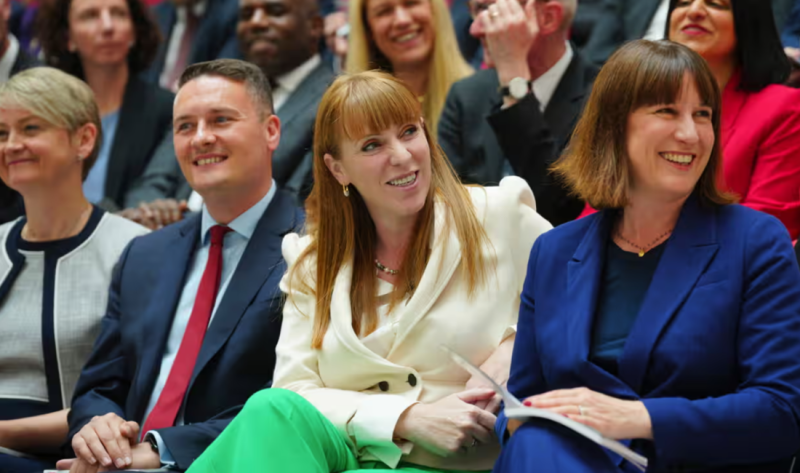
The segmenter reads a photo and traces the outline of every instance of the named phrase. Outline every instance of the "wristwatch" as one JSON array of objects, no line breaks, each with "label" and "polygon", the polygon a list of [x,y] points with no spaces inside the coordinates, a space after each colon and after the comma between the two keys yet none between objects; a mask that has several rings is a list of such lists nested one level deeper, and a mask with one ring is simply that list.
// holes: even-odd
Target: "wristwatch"
[{"label": "wristwatch", "polygon": [[146,437],[146,441],[149,443],[151,448],[155,453],[160,455],[159,450],[158,444],[155,438],[151,435]]},{"label": "wristwatch", "polygon": [[511,97],[517,100],[521,100],[532,91],[532,81],[520,77],[512,78],[507,86],[499,88],[503,97]]}]

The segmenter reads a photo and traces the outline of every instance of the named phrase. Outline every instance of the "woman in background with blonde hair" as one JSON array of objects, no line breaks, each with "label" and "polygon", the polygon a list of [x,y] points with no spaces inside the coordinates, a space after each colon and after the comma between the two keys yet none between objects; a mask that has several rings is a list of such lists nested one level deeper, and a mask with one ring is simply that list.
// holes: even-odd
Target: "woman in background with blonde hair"
[{"label": "woman in background with blonde hair", "polygon": [[390,73],[402,80],[423,103],[423,115],[429,130],[436,135],[439,118],[449,90],[452,84],[472,74],[473,70],[464,59],[460,51],[446,0],[350,0],[349,13],[350,31],[346,67],[346,71],[350,74],[376,69]]},{"label": "woman in background with blonde hair", "polygon": [[536,212],[532,193],[523,179],[506,177],[498,187],[463,187],[425,125],[417,98],[400,80],[377,71],[338,78],[324,96],[317,115],[314,152],[315,185],[307,202],[307,235],[286,235],[282,251],[290,269],[280,285],[287,295],[273,388],[258,393],[189,471],[239,472],[246,471],[321,473],[358,470],[439,471],[490,471],[498,453],[498,442],[492,433],[497,406],[493,393],[456,366],[440,346],[448,346],[504,383],[507,378],[526,263],[535,238],[552,227]]}]

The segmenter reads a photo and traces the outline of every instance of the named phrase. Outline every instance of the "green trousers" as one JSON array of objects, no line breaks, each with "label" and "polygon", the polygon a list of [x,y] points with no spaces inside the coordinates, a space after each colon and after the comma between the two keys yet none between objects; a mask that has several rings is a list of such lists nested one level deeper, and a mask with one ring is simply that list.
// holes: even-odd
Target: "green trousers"
[{"label": "green trousers", "polygon": [[187,473],[211,472],[215,473],[242,472],[291,473],[323,473],[356,472],[384,473],[395,472],[419,473],[426,472],[444,472],[432,468],[402,463],[394,470],[379,462],[359,462],[354,452],[353,445],[340,435],[336,427],[303,397],[291,391],[273,388],[260,391],[250,398],[241,412],[212,444],[191,466]]}]

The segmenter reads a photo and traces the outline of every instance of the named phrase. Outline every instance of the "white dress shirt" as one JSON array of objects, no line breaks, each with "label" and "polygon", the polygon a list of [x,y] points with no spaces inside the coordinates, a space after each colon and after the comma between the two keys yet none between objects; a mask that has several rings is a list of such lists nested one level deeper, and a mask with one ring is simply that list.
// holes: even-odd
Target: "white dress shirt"
[{"label": "white dress shirt", "polygon": [[[159,81],[160,86],[169,90],[173,90],[175,85],[169,83],[176,62],[179,54],[182,39],[186,30],[187,24],[187,7],[178,7],[176,10],[176,21],[172,29],[167,45],[167,49],[164,66]],[[195,16],[202,19],[207,7],[207,0],[200,0],[191,7]]]},{"label": "white dress shirt", "polygon": [[662,0],[659,5],[643,38],[647,40],[660,40],[665,38],[665,30],[668,18],[669,4],[669,0]]},{"label": "white dress shirt", "polygon": [[5,53],[0,60],[0,83],[7,82],[10,78],[11,72],[19,54],[20,48],[18,40],[13,36],[15,35],[9,33],[8,36],[9,45]]}]

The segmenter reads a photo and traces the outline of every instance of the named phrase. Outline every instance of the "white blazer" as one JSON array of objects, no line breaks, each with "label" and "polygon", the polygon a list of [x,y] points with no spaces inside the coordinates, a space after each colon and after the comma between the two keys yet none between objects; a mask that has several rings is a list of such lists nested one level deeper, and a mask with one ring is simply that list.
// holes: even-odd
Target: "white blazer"
[{"label": "white blazer", "polygon": [[[287,275],[281,282],[281,289],[287,294],[273,386],[299,392],[331,421],[355,448],[361,460],[379,460],[394,468],[400,460],[444,469],[491,470],[500,447],[491,445],[474,448],[456,457],[442,458],[407,442],[396,443],[392,437],[397,420],[406,409],[417,402],[431,403],[451,394],[463,391],[470,375],[453,362],[440,347],[445,344],[480,366],[515,329],[529,254],[536,238],[553,227],[536,212],[534,196],[526,182],[518,177],[507,177],[496,187],[470,187],[469,193],[491,243],[484,251],[485,261],[496,265],[486,285],[469,298],[460,260],[462,249],[454,231],[443,236],[444,205],[435,204],[434,241],[430,259],[418,287],[406,304],[396,307],[398,324],[394,345],[385,359],[366,348],[352,328],[350,293],[353,266],[346,262],[337,276],[331,300],[331,321],[320,351],[311,348],[315,299],[294,284],[290,294]],[[291,234],[284,237],[282,251],[290,268],[311,239]],[[316,274],[312,257],[306,266],[311,282]],[[442,238],[448,238],[447,246],[442,244]]]}]

